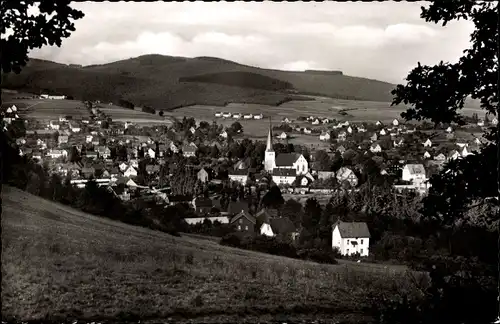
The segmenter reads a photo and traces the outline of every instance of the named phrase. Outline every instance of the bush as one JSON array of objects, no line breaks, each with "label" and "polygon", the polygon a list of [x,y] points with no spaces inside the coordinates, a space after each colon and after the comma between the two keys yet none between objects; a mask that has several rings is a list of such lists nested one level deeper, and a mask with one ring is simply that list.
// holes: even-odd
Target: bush
[{"label": "bush", "polygon": [[324,264],[338,264],[337,260],[340,256],[337,250],[331,250],[327,251],[313,248],[314,249],[304,249],[298,250],[297,255],[301,259],[312,261]]}]

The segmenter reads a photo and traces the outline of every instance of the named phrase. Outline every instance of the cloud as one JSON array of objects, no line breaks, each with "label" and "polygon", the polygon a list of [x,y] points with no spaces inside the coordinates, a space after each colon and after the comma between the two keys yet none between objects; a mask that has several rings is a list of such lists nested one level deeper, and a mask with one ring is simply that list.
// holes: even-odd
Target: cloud
[{"label": "cloud", "polygon": [[443,27],[425,22],[419,16],[422,3],[388,2],[364,3],[360,2],[344,3],[327,2],[319,3],[293,3],[193,2],[171,3],[107,2],[99,3],[85,2],[73,4],[85,13],[85,17],[75,23],[76,30],[69,39],[64,40],[61,48],[47,47],[31,52],[32,56],[52,60],[63,63],[98,64],[145,54],[157,54],[192,57],[199,56],[214,56],[264,68],[297,69],[328,69],[341,70],[348,75],[360,76],[400,83],[417,61],[427,64],[434,64],[442,60],[454,61],[460,57],[463,49],[468,47],[471,23],[462,21]]}]

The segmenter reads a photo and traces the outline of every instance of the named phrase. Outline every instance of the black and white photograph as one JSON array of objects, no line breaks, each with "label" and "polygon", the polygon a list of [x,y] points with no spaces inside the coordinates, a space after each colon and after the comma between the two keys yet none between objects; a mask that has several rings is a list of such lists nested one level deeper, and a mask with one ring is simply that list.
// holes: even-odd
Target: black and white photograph
[{"label": "black and white photograph", "polygon": [[467,0],[404,1],[230,2],[143,2],[137,1],[3,0],[0,4],[1,107],[0,111],[1,227],[1,323],[148,323],[183,323],[500,324],[500,169],[499,94],[500,2]]}]

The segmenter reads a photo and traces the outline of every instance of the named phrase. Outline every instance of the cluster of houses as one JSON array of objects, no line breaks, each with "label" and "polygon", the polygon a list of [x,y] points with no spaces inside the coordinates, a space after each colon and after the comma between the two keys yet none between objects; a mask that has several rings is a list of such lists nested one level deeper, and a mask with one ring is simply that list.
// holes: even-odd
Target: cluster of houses
[{"label": "cluster of houses", "polygon": [[228,112],[216,112],[214,117],[221,118],[227,119],[226,118],[240,119],[242,118],[248,120],[254,119],[255,120],[260,120],[264,118],[263,114],[255,114],[257,115],[251,114],[232,113]]}]

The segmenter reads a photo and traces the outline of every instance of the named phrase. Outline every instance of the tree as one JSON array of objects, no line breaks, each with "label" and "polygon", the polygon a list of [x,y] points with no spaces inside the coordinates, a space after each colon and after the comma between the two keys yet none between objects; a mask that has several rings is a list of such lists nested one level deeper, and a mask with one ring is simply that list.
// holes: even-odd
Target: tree
[{"label": "tree", "polygon": [[[477,2],[465,0],[450,2],[434,2],[427,8],[422,8],[421,17],[430,22],[446,24],[452,20],[465,19],[470,20],[476,25],[471,37],[472,48],[467,49],[457,63],[440,63],[434,66],[423,66],[419,63],[408,75],[406,85],[399,85],[391,92],[394,96],[392,106],[402,103],[412,106],[401,116],[407,120],[430,120],[436,124],[454,122],[463,124],[463,116],[457,112],[464,107],[464,102],[467,97],[480,100],[481,108],[496,116],[495,108],[498,104],[498,92],[497,88],[499,64],[496,52],[498,35],[497,24],[498,19],[495,2]],[[442,171],[430,179],[431,187],[428,197],[424,201],[424,214],[434,216],[444,224],[451,225],[463,216],[463,211],[472,203],[493,203],[498,207],[498,200],[494,201],[490,198],[498,196],[497,187],[490,179],[497,179],[498,168],[497,149],[498,133],[496,128],[490,128],[483,136],[491,141],[480,153],[446,164]]]},{"label": "tree", "polygon": [[243,126],[238,122],[234,122],[230,127],[230,131],[234,134],[241,133],[243,132]]},{"label": "tree", "polygon": [[[0,43],[2,48],[1,63],[3,73],[9,73],[12,71],[18,74],[28,61],[28,52],[33,49],[40,48],[45,45],[56,45],[60,47],[62,43],[62,39],[69,37],[75,29],[73,21],[84,17],[83,13],[70,7],[70,0],[38,0],[14,1],[2,1],[0,5],[0,12],[2,12],[2,23],[0,28],[2,36]],[[27,11],[33,6],[38,9],[38,13],[33,14]]]},{"label": "tree", "polygon": [[281,207],[284,203],[284,200],[282,196],[281,191],[277,186],[274,186],[263,196],[262,201],[262,205],[265,207],[277,208]]},{"label": "tree", "polygon": [[331,161],[329,155],[323,150],[319,150],[317,151],[316,151],[314,160],[316,164],[316,169],[324,171],[329,171],[331,167]]}]

